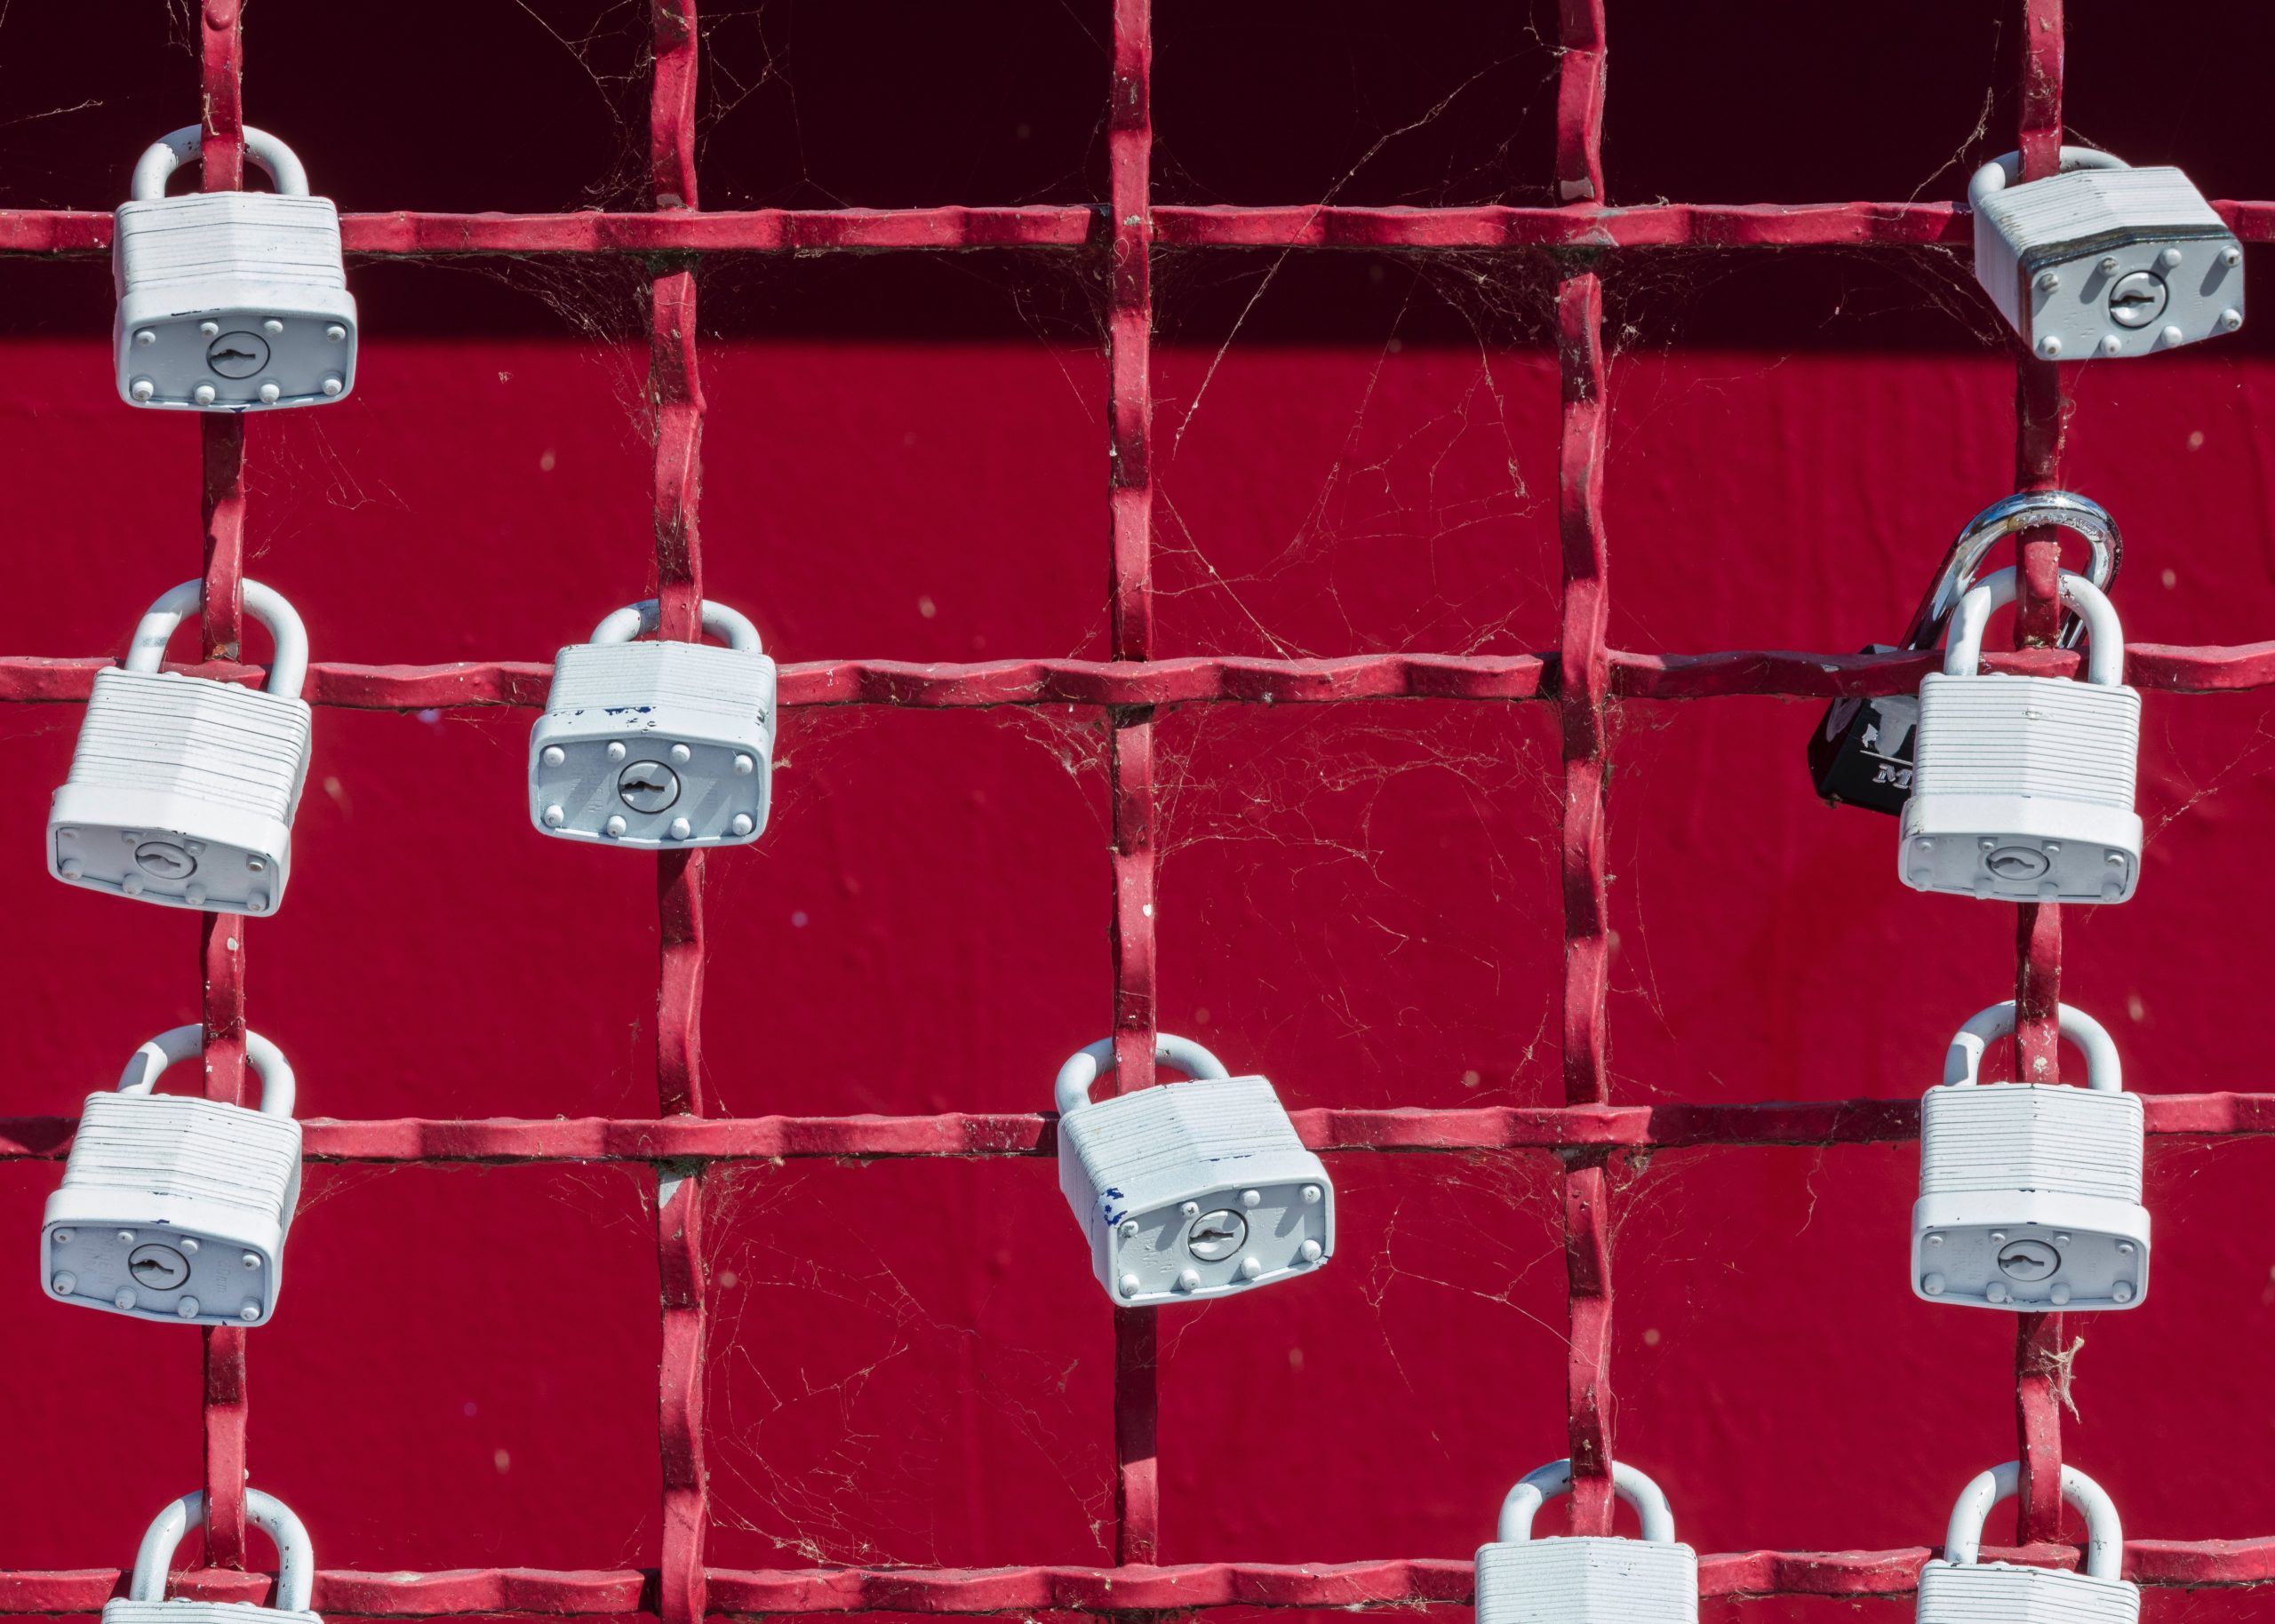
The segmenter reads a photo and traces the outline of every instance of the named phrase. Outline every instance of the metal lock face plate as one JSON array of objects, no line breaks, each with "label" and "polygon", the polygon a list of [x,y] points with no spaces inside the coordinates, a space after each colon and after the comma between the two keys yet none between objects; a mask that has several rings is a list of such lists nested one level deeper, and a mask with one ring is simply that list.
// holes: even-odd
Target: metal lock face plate
[{"label": "metal lock face plate", "polygon": [[119,394],[130,404],[177,410],[243,411],[326,404],[346,398],[354,386],[356,340],[355,305],[346,286],[337,211],[330,199],[243,192],[196,194],[123,204],[116,211],[114,269],[119,301],[115,333]]},{"label": "metal lock face plate", "polygon": [[1953,1564],[1936,1558],[1926,1563],[1920,1574],[1916,1616],[1919,1624],[2138,1624],[2140,1591],[2129,1582],[2061,1571],[1998,1563]]},{"label": "metal lock face plate", "polygon": [[1696,1624],[1698,1602],[1696,1556],[1689,1546],[1628,1538],[1542,1538],[1485,1545],[1476,1556],[1476,1624]]},{"label": "metal lock face plate", "polygon": [[251,1603],[222,1603],[179,1599],[148,1603],[116,1597],[106,1603],[101,1614],[102,1624],[325,1624],[317,1612],[265,1606]]},{"label": "metal lock face plate", "polygon": [[[1828,707],[1823,725],[1811,738],[1807,758],[1816,792],[1824,800],[1896,815],[1911,796],[1913,782],[1913,744],[1919,712],[1918,701],[1911,696],[1883,696],[1845,700]],[[1862,651],[1873,654],[1896,652],[1893,645],[1872,644]]]}]

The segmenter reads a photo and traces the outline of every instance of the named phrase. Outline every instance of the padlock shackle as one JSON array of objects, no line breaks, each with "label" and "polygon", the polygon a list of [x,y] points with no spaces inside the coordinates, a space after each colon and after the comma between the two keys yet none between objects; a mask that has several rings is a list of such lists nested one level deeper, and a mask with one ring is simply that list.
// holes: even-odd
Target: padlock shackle
[{"label": "padlock shackle", "polygon": [[[270,1535],[279,1555],[275,1606],[286,1612],[307,1612],[312,1598],[314,1564],[312,1544],[304,1524],[291,1509],[269,1494],[248,1486],[244,1491],[245,1518]],[[205,1520],[205,1495],[195,1491],[167,1505],[150,1524],[138,1548],[127,1599],[140,1603],[163,1602],[169,1569],[181,1539],[189,1529],[202,1527]]]},{"label": "padlock shackle", "polygon": [[[2115,687],[2122,684],[2125,651],[2121,627],[2111,602],[2092,582],[2069,570],[2057,572],[2061,597],[2080,613],[2088,631],[2086,681],[2094,684]],[[1973,585],[1962,599],[1952,623],[1943,670],[1947,676],[1978,675],[1983,638],[1991,613],[2013,601],[2018,593],[2019,573],[2011,567],[1992,573]]]},{"label": "padlock shackle", "polygon": [[[159,1078],[169,1067],[203,1055],[204,1028],[196,1023],[165,1031],[140,1047],[127,1063],[116,1090],[122,1095],[147,1095],[152,1093]],[[279,1048],[267,1038],[248,1030],[244,1036],[247,1060],[261,1082],[260,1114],[288,1118],[293,1115],[297,1089],[295,1074]]]},{"label": "padlock shackle", "polygon": [[[1954,1037],[1947,1051],[1944,1086],[1965,1087],[1978,1085],[1982,1059],[1989,1043],[2014,1033],[2016,1022],[2016,1002],[2010,1000],[1987,1007],[1968,1020]],[[2123,1087],[2121,1064],[2112,1039],[2103,1024],[2079,1008],[2064,1004],[2056,1007],[2061,1035],[2074,1043],[2087,1057],[2088,1087],[2094,1091],[2118,1092]]]},{"label": "padlock shackle", "polygon": [[[2116,1580],[2121,1578],[2123,1540],[2119,1515],[2109,1494],[2086,1475],[2065,1463],[2060,1470],[2061,1496],[2085,1518],[2088,1531],[2085,1572],[2096,1580]],[[1980,1474],[1967,1485],[1955,1505],[1947,1531],[1944,1552],[1944,1561],[1958,1567],[1976,1564],[1986,1517],[1993,1505],[2018,1493],[2020,1462],[2011,1461]]]},{"label": "padlock shackle", "polygon": [[[275,591],[246,577],[241,582],[244,609],[269,630],[275,646],[265,690],[272,694],[299,698],[308,662],[308,641],[304,623],[291,603]],[[155,674],[161,670],[167,645],[185,617],[203,604],[204,582],[193,579],[176,586],[153,603],[136,627],[124,664],[125,670]]]},{"label": "padlock shackle", "polygon": [[[702,631],[726,642],[731,649],[755,655],[763,653],[759,633],[748,617],[723,604],[706,600],[699,605]],[[659,623],[659,601],[651,598],[618,609],[601,621],[587,641],[593,644],[623,643],[656,630]]]},{"label": "padlock shackle", "polygon": [[[1116,1066],[1114,1040],[1109,1037],[1071,1055],[1057,1074],[1054,1094],[1058,1111],[1062,1118],[1090,1104],[1090,1090],[1098,1078]],[[1193,1040],[1162,1032],[1156,1035],[1155,1063],[1172,1067],[1195,1080],[1227,1079],[1229,1069],[1209,1051]]]},{"label": "padlock shackle", "polygon": [[[130,199],[140,203],[163,199],[168,179],[178,167],[201,160],[203,131],[197,124],[173,131],[143,151],[133,170]],[[241,129],[244,153],[269,174],[279,195],[304,196],[310,195],[306,170],[291,149],[277,137],[248,125]]]},{"label": "padlock shackle", "polygon": [[[1938,572],[1908,625],[1899,646],[1917,651],[1936,647],[1992,545],[2005,536],[2032,529],[2055,527],[2069,529],[2087,541],[2092,553],[2087,573],[2093,584],[2107,592],[2123,562],[2122,539],[2115,521],[2100,505],[2074,492],[2053,490],[2016,493],[1990,506],[1967,522],[1952,545]],[[2087,631],[2084,617],[2074,612],[2066,615],[2056,640],[2057,647],[2074,648]]]},{"label": "padlock shackle", "polygon": [[[1971,209],[1980,209],[1986,196],[2020,181],[2021,158],[2018,151],[2006,154],[1981,167],[1970,179],[1967,197]],[[2112,154],[2088,147],[2064,145],[2060,148],[2059,171],[2064,172],[2084,169],[2124,169],[2131,166]]]},{"label": "padlock shackle", "polygon": [[[1572,1462],[1568,1459],[1542,1466],[1517,1483],[1505,1498],[1497,1524],[1497,1542],[1521,1543],[1529,1540],[1536,1515],[1546,1501],[1569,1493],[1573,1484]],[[1651,1478],[1624,1461],[1614,1461],[1611,1470],[1615,1493],[1638,1513],[1643,1540],[1655,1543],[1675,1542],[1675,1520],[1668,1499]]]}]

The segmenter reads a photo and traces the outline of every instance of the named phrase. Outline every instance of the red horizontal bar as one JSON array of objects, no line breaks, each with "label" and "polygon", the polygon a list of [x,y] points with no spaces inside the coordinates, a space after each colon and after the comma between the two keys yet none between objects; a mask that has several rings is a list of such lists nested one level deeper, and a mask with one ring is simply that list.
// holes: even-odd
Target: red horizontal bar
[{"label": "red horizontal bar", "polygon": [[[1042,1112],[666,1118],[303,1119],[305,1155],[313,1161],[371,1163],[746,1160],[794,1158],[1021,1157],[1055,1155],[1055,1116]],[[1919,1136],[1918,1101],[1855,1099],[1832,1101],[1459,1108],[1301,1109],[1289,1113],[1302,1142],[1315,1150],[1448,1152],[1586,1147],[1809,1146],[1907,1142]],[[2275,1094],[2143,1094],[2146,1129],[2150,1134],[2211,1139],[2275,1134]],[[76,1118],[0,1118],[0,1159],[59,1159],[68,1153]]]},{"label": "red horizontal bar", "polygon": [[[1228,1563],[1119,1568],[1059,1566],[976,1569],[707,1570],[710,1613],[834,1613],[881,1611],[943,1614],[1054,1611],[1106,1613],[1244,1606],[1313,1608],[1470,1604],[1474,1572],[1468,1559],[1412,1559],[1323,1564]],[[427,1617],[498,1612],[611,1616],[656,1611],[654,1571],[586,1572],[493,1569],[376,1573],[331,1570],[315,1574],[313,1608],[326,1616]],[[1912,1593],[1929,1547],[1882,1551],[1739,1553],[1700,1557],[1702,1596],[1900,1596]],[[2124,1577],[2147,1587],[2245,1586],[2275,1581],[2275,1537],[2239,1540],[2132,1540],[2125,1546]],[[0,1573],[0,1614],[92,1613],[124,1589],[124,1573],[107,1569]],[[175,1597],[215,1602],[265,1602],[274,1585],[267,1574],[202,1568],[172,1575]],[[2044,1545],[2013,1550],[1984,1548],[1981,1559],[2075,1567],[2075,1548]]]}]

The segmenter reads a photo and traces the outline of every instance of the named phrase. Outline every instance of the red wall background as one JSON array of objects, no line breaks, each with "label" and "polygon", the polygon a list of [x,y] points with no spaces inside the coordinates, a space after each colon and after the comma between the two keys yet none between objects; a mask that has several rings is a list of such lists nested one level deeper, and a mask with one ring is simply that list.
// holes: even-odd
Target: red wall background
[{"label": "red wall background", "polygon": [[[1158,260],[1158,655],[1535,650],[1554,646],[1556,378],[1541,261],[1166,253]],[[1104,655],[1106,461],[1093,261],[987,254],[714,262],[703,283],[708,591],[752,614],[781,659]],[[714,1564],[1110,1560],[1110,1329],[1047,1161],[741,1166],[714,1237]],[[1405,702],[1167,714],[1161,1022],[1273,1079],[1290,1105],[1546,1103],[1558,1095],[1557,741],[1548,707]],[[311,1169],[281,1313],[251,1343],[253,1480],[295,1505],[332,1568],[652,1565],[658,1552],[652,1180],[638,1167]],[[1095,715],[854,709],[787,714],[767,839],[712,864],[707,1080],[726,1113],[1039,1109],[1058,1061],[1107,1028],[1107,824]],[[1960,259],[1825,252],[1632,256],[1610,273],[1612,640],[1621,649],[1848,649],[1896,633],[1955,528],[2011,486],[2013,367]],[[643,590],[651,547],[638,268],[473,261],[353,267],[367,322],[356,394],[339,408],[264,418],[252,438],[251,570],[297,603],[320,659],[542,658]],[[1964,1479],[2013,1453],[2011,1322],[1920,1305],[1903,1278],[1914,1149],[1667,1152],[1618,1173],[1616,1445],[1665,1486],[1701,1551],[1935,1544]],[[643,1115],[654,1110],[652,865],[539,839],[522,809],[526,712],[321,713],[289,907],[251,941],[251,1022],[292,1056],[311,1116]],[[1516,1476],[1563,1453],[1563,1273],[1551,1159],[1337,1156],[1342,1249],[1315,1282],[1162,1317],[1163,1560],[1466,1555]],[[1916,1095],[1964,1017],[2011,993],[2013,912],[1903,889],[1887,820],[1816,804],[1800,762],[1815,705],[1730,699],[1619,707],[1612,790],[1616,1095],[1624,1101]],[[706,34],[708,207],[1083,201],[1102,195],[1106,12],[1088,0],[966,8],[774,3],[720,8]],[[1502,5],[1193,4],[1157,6],[1155,175],[1162,202],[1546,202],[1554,19]],[[1608,158],[1614,200],[1815,201],[1952,195],[2012,126],[2017,9],[1614,4]],[[251,8],[246,107],[347,210],[626,206],[645,139],[640,7],[490,4],[418,18],[400,8]],[[2113,1492],[2135,1538],[2275,1532],[2269,1144],[2151,1144],[2157,1286],[2140,1312],[2070,1320],[2082,1338],[2067,1455]],[[2275,710],[2263,694],[2147,698],[2142,806],[2152,835],[2138,900],[2071,919],[2064,994],[2112,1027],[2137,1090],[2263,1088]],[[143,606],[198,567],[196,428],[115,400],[103,262],[0,263],[10,654],[118,654]],[[196,1337],[44,1302],[30,1254],[53,1164],[0,1162],[0,1312],[10,1328],[0,1568],[114,1565],[198,1469]],[[2251,330],[2170,359],[2082,370],[2069,470],[2127,529],[2119,609],[2141,641],[2240,644],[2275,632],[2269,351]],[[196,1015],[196,920],[55,886],[35,855],[78,710],[0,712],[10,1115],[68,1114],[149,1034]],[[141,145],[198,112],[182,18],[21,4],[0,18],[0,206],[109,207]],[[2238,198],[2274,194],[2263,19],[2234,4],[2184,6],[2198,44],[2148,55],[2117,11],[2073,5],[2067,107],[2075,133]],[[2240,1620],[2263,1601],[2163,1593],[2153,1620]],[[1725,1604],[1746,1620],[1830,1618],[1836,1604]]]}]

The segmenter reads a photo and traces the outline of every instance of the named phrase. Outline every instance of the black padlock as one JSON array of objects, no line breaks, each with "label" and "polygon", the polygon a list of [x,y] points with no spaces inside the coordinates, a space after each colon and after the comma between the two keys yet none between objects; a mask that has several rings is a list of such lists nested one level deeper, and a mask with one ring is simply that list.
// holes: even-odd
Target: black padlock
[{"label": "black padlock", "polygon": [[[2085,538],[2092,551],[2089,576],[2096,586],[2108,587],[2122,561],[2121,537],[2109,513],[2087,498],[2065,491],[2022,492],[1987,507],[1962,528],[1899,645],[1872,644],[1862,651],[1873,654],[1934,649],[1991,545],[2003,536],[2039,528],[2061,527]],[[1893,815],[1900,813],[1912,792],[1914,731],[1919,712],[1916,695],[1840,698],[1828,706],[1808,743],[1808,763],[1816,791],[1829,805],[1849,804]],[[2083,634],[2083,624],[2074,613],[2066,618],[2056,641],[2063,648],[2074,647]]]}]

